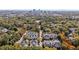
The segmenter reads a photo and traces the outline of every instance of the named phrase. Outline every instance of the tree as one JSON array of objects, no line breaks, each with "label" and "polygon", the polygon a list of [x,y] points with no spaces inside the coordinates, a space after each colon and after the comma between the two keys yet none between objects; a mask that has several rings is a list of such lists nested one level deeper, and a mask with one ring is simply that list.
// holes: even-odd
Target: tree
[{"label": "tree", "polygon": [[73,44],[75,47],[79,46],[79,40],[75,40],[73,43]]}]

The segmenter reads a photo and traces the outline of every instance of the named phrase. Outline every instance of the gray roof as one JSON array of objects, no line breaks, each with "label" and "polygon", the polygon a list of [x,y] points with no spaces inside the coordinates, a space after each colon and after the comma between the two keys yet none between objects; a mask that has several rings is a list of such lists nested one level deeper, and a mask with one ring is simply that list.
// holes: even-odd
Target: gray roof
[{"label": "gray roof", "polygon": [[3,27],[0,27],[0,31],[3,32],[8,32],[9,30]]},{"label": "gray roof", "polygon": [[45,39],[56,38],[57,38],[57,34],[51,33],[53,34],[49,34],[45,33],[47,34],[43,34],[43,38]]},{"label": "gray roof", "polygon": [[4,32],[8,32],[8,29],[5,28],[0,31]]},{"label": "gray roof", "polygon": [[29,39],[34,39],[38,38],[38,33],[34,32],[28,32],[27,35]]},{"label": "gray roof", "polygon": [[38,41],[36,40],[32,40],[31,39],[30,44],[34,46],[38,45]]},{"label": "gray roof", "polygon": [[76,28],[69,28],[70,31],[75,32]]},{"label": "gray roof", "polygon": [[54,40],[53,42],[52,40],[52,45],[57,48],[57,47],[61,47],[61,42],[58,40]]}]

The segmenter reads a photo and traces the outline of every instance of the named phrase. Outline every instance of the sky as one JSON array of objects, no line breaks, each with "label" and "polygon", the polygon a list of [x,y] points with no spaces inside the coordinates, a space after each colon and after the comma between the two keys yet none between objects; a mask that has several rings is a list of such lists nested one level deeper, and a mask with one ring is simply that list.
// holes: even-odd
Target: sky
[{"label": "sky", "polygon": [[0,9],[3,10],[7,9],[11,10],[16,9],[22,9],[20,10],[25,9],[40,9],[47,10],[45,9],[52,10],[79,10],[79,0],[0,0]]}]

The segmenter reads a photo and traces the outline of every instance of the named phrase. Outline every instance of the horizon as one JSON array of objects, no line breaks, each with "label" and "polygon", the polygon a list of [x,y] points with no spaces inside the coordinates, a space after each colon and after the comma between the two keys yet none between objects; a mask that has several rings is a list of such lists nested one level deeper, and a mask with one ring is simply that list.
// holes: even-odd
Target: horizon
[{"label": "horizon", "polygon": [[[66,9],[68,10],[64,9],[35,9],[37,11],[39,10],[46,11],[79,11],[79,10],[74,10]],[[16,10],[23,11],[30,11],[35,10],[33,9],[0,9],[0,11],[9,11],[7,10],[12,11],[18,11]]]}]

